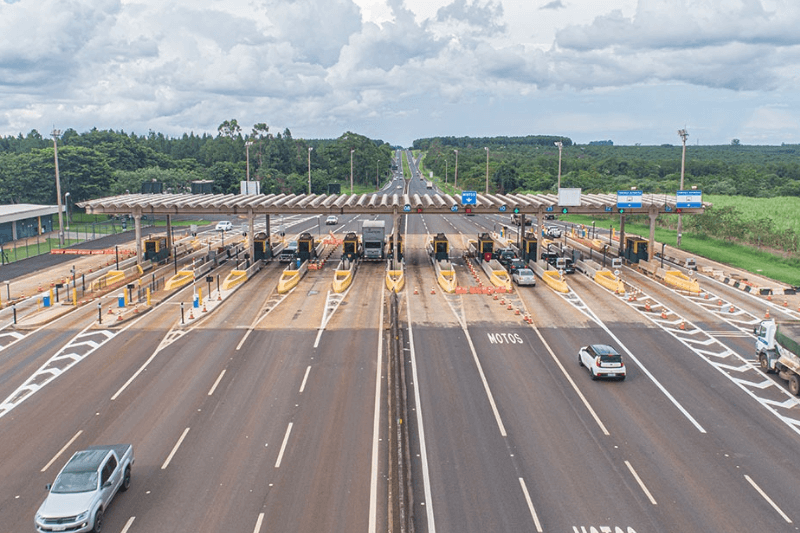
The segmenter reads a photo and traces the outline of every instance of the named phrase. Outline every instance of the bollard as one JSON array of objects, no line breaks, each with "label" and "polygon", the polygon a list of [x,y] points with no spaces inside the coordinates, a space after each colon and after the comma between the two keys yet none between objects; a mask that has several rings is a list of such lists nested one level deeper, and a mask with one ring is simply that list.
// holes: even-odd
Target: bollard
[{"label": "bollard", "polygon": [[180,305],[181,313],[181,324],[184,324],[185,322],[184,308],[184,304],[182,301]]},{"label": "bollard", "polygon": [[98,320],[99,324],[102,324],[102,306],[100,302],[97,303],[98,315]]},{"label": "bollard", "polygon": [[767,319],[771,318],[770,317],[769,309],[767,309],[765,314],[765,318]]},{"label": "bollard", "polygon": [[125,295],[124,293],[120,293],[119,295],[118,293],[118,307],[123,308],[125,307]]}]

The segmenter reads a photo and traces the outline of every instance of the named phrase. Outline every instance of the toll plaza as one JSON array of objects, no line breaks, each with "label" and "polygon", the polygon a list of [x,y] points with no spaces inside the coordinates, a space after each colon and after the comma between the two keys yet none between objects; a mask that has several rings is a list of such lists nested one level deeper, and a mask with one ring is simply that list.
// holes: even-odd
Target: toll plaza
[{"label": "toll plaza", "polygon": [[159,263],[169,258],[170,256],[170,248],[168,245],[168,240],[166,236],[155,236],[144,240],[144,259],[149,260],[153,263]]},{"label": "toll plaza", "polygon": [[360,249],[360,245],[357,234],[353,232],[348,232],[345,236],[342,243],[343,248],[342,259],[347,259],[352,261],[360,257],[361,253]]},{"label": "toll plaza", "polygon": [[531,260],[536,261],[537,259],[538,240],[536,234],[531,232],[528,232],[523,235],[520,250],[521,257],[526,263]]},{"label": "toll plaza", "polygon": [[623,256],[631,263],[637,263],[648,260],[648,241],[636,236],[629,236],[625,238],[625,245],[623,251]]},{"label": "toll plaza", "polygon": [[433,256],[436,261],[449,260],[449,243],[446,237],[443,233],[439,233],[433,237],[432,244],[432,252]]},{"label": "toll plaza", "polygon": [[298,239],[298,247],[296,257],[302,262],[310,261],[316,259],[316,249],[313,236],[307,232],[303,232]]},{"label": "toll plaza", "polygon": [[260,232],[253,236],[253,240],[254,244],[253,257],[255,261],[262,260],[270,260],[273,256],[269,236],[264,232]]},{"label": "toll plaza", "polygon": [[487,233],[483,233],[478,235],[477,244],[477,248],[478,256],[481,260],[486,262],[490,261],[493,257],[494,249],[494,241],[492,237]]}]

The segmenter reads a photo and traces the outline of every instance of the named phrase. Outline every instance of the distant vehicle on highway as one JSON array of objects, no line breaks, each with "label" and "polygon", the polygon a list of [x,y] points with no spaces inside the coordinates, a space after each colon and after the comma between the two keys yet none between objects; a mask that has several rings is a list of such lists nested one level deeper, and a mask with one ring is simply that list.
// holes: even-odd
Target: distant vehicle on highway
[{"label": "distant vehicle on highway", "polygon": [[519,268],[512,273],[512,279],[517,285],[522,286],[535,286],[536,283],[535,276],[532,270],[528,268]]},{"label": "distant vehicle on highway", "polygon": [[292,240],[285,246],[278,256],[279,262],[283,263],[287,263],[292,261],[297,253],[298,247],[298,243],[296,240]]},{"label": "distant vehicle on highway", "polygon": [[35,515],[35,527],[40,533],[62,531],[81,533],[90,532],[98,533],[102,530],[103,516],[104,512],[118,491],[125,491],[129,488],[131,480],[131,469],[134,462],[133,447],[129,444],[106,446],[93,446],[75,453],[58,475],[53,484],[47,486],[49,494]]},{"label": "distant vehicle on highway", "polygon": [[218,222],[215,228],[216,231],[232,231],[233,229],[233,225],[231,221],[222,221]]},{"label": "distant vehicle on highway", "polygon": [[563,234],[561,229],[555,226],[545,226],[545,236],[554,239],[560,238]]},{"label": "distant vehicle on highway", "polygon": [[594,344],[580,348],[578,355],[578,364],[587,368],[591,375],[593,380],[603,377],[624,380],[626,376],[626,369],[622,357],[613,347],[602,344]]},{"label": "distant vehicle on highway", "polygon": [[338,223],[338,217],[335,215],[329,215],[326,219],[325,224],[328,225],[337,225]]},{"label": "distant vehicle on highway", "polygon": [[506,267],[509,273],[513,274],[516,271],[523,268],[526,268],[527,266],[525,261],[519,258],[513,258],[510,262]]}]

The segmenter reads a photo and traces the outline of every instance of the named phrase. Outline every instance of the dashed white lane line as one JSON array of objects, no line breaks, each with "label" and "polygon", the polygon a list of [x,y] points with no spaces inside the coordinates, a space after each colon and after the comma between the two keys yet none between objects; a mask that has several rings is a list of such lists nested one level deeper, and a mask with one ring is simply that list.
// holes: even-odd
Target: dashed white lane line
[{"label": "dashed white lane line", "polygon": [[129,518],[124,527],[121,531],[121,533],[127,533],[130,528],[135,520],[135,516],[133,516]]},{"label": "dashed white lane line", "polygon": [[292,430],[293,423],[289,422],[286,433],[274,468],[279,468],[282,461],[282,458],[286,447]]},{"label": "dashed white lane line", "polygon": [[182,434],[173,448],[171,452],[161,467],[162,470],[166,469],[185,438],[191,428],[187,427]]},{"label": "dashed white lane line", "polygon": [[260,513],[254,528],[253,533],[259,533],[261,529],[264,518],[264,513]]},{"label": "dashed white lane line", "polygon": [[529,509],[533,519],[536,529],[537,533],[542,533],[543,531],[542,527],[537,514],[534,507],[528,490],[524,480],[521,476],[519,481],[527,503]]},{"label": "dashed white lane line", "polygon": [[307,368],[299,390],[299,393],[303,393],[303,392],[305,388],[306,384],[311,368],[310,364]]},{"label": "dashed white lane line", "polygon": [[745,478],[758,493],[776,510],[787,523],[792,523],[792,521],[778,506],[752,479],[749,475],[744,475]]},{"label": "dashed white lane line", "polygon": [[630,462],[626,460],[625,463],[627,467],[639,485],[642,490],[648,498],[653,506],[658,504],[650,492],[647,488],[638,474],[630,463]]},{"label": "dashed white lane line", "polygon": [[61,450],[59,450],[56,454],[41,470],[41,472],[45,472],[73,443],[82,433],[82,430],[79,430],[64,446]]},{"label": "dashed white lane line", "polygon": [[214,395],[213,394],[222,379],[226,372],[226,371],[227,370],[223,369],[211,388],[208,393],[208,396]]}]

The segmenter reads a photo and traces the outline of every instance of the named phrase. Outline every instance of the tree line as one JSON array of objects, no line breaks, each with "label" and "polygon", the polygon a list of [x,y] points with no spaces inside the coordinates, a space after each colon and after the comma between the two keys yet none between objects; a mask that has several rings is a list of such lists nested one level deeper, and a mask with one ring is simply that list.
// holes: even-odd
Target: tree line
[{"label": "tree line", "polygon": [[[77,202],[105,196],[141,192],[142,182],[159,181],[167,192],[187,192],[192,181],[213,180],[213,193],[239,193],[239,182],[246,180],[248,154],[251,180],[260,181],[262,192],[300,194],[308,191],[310,158],[312,193],[325,193],[330,182],[349,186],[352,154],[353,182],[360,188],[374,187],[376,182],[390,172],[393,148],[387,143],[348,131],[335,139],[311,140],[294,139],[288,128],[274,136],[265,123],[254,125],[249,133],[243,133],[236,119],[220,123],[217,135],[186,133],[176,138],[151,131],[145,136],[119,131],[93,129],[82,134],[70,128],[58,136],[58,160],[62,195],[69,191],[72,202]],[[26,135],[0,137],[0,203],[56,204],[54,148],[53,139],[33,130]]]}]

